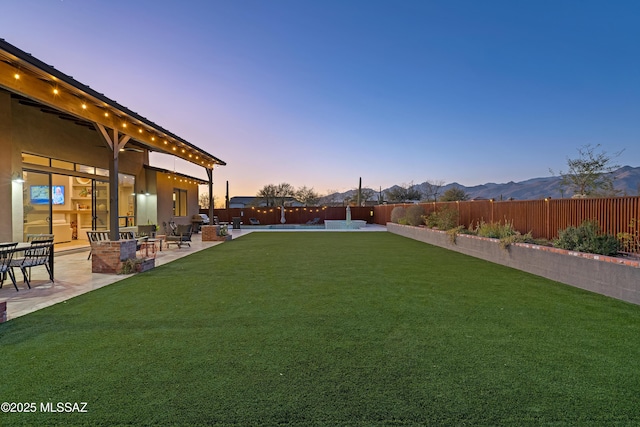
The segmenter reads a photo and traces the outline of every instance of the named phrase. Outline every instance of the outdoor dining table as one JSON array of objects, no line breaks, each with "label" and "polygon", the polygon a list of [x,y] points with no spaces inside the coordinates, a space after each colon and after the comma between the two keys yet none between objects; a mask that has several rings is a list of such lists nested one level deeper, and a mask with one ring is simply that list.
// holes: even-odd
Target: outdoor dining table
[{"label": "outdoor dining table", "polygon": [[[15,255],[28,250],[31,246],[31,242],[18,242],[16,247],[10,251]],[[49,254],[49,258],[48,263],[52,278],[54,275],[54,252],[53,245]],[[3,275],[2,280],[6,280],[6,271]],[[1,243],[13,243],[11,242],[0,242]]]}]

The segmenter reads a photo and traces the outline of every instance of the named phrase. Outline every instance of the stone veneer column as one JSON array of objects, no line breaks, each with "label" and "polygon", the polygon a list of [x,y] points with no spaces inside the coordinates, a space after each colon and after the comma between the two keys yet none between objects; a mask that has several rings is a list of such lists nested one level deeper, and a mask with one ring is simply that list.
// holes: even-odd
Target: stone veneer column
[{"label": "stone veneer column", "polygon": [[118,241],[98,241],[92,243],[92,272],[96,273],[119,274],[122,268],[122,262],[136,257],[136,240],[120,240]]},{"label": "stone veneer column", "polygon": [[219,231],[221,226],[211,225],[206,225],[201,227],[202,235],[201,239],[204,243],[204,241],[228,241],[232,239],[232,236],[228,234],[224,236],[219,236]]},{"label": "stone veneer column", "polygon": [[204,241],[213,241],[217,240],[216,237],[216,226],[212,225],[204,225],[201,227],[202,235],[201,240]]}]

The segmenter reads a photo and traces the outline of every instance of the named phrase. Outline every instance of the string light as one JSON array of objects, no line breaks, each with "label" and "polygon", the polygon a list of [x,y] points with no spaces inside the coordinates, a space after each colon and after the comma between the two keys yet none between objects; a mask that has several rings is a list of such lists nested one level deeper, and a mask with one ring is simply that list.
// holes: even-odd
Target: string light
[{"label": "string light", "polygon": [[[206,167],[213,168],[215,163],[205,163],[205,159],[203,159],[198,155],[189,150],[188,152],[185,148],[181,148],[180,152],[185,155],[185,158],[187,153],[189,159],[200,160],[200,164]],[[57,96],[61,95],[61,91],[57,86],[51,89],[53,94]],[[17,71],[13,74],[14,80],[21,80],[21,73]],[[86,101],[82,101],[81,105],[80,105],[83,110],[87,110],[88,106]],[[141,127],[137,129],[139,134],[143,134],[144,128],[141,124]],[[105,119],[110,117],[110,112],[105,110],[104,115]],[[128,126],[127,122],[124,122],[121,124],[122,128],[127,128]],[[155,136],[151,136],[150,140],[155,143],[156,137]],[[173,146],[171,151],[177,151],[178,146]],[[198,181],[189,181],[189,184],[198,184]],[[166,139],[163,141],[165,145],[170,145]],[[103,108],[107,108],[109,104],[105,104]],[[54,84],[57,79],[53,78],[54,81],[52,83]],[[185,179],[185,184],[187,181]],[[181,145],[185,144],[178,144]]]}]

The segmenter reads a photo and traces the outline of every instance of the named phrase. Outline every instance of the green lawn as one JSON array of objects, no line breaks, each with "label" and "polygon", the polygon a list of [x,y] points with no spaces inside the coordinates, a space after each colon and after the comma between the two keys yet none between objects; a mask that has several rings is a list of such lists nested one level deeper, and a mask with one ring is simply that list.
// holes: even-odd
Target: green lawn
[{"label": "green lawn", "polygon": [[[0,325],[0,402],[36,402],[38,413],[0,413],[0,425],[269,425],[321,426],[444,425],[640,425],[640,307],[592,294],[521,272],[386,233],[299,233],[255,233],[201,252],[74,299]],[[40,413],[40,402],[87,402],[87,413]]]}]

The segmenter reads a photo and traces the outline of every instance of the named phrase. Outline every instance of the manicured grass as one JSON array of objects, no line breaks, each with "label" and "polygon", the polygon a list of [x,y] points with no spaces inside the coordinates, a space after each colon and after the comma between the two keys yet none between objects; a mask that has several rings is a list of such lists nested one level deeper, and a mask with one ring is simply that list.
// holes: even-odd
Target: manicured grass
[{"label": "manicured grass", "polygon": [[88,402],[86,414],[54,413],[0,414],[0,425],[268,425],[325,426],[420,425],[637,425],[640,421],[640,308],[523,273],[386,233],[254,233],[77,298],[0,325],[0,402],[53,402]]}]

